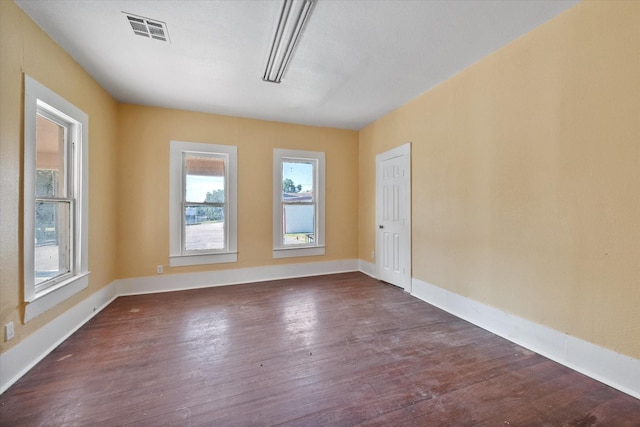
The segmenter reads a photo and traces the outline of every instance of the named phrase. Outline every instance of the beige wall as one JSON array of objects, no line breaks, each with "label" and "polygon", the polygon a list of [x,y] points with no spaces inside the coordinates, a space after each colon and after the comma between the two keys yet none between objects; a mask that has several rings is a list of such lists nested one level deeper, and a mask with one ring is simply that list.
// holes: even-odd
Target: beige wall
[{"label": "beige wall", "polygon": [[367,259],[374,246],[375,155],[411,140],[412,144],[413,277],[624,354],[640,359],[640,1],[584,2],[360,131],[360,259]]},{"label": "beige wall", "polygon": [[[0,252],[0,321],[1,329],[0,352],[3,352],[63,312],[115,279],[116,175],[116,155],[117,103],[55,43],[46,35],[11,1],[2,0],[0,4]],[[89,216],[89,267],[91,271],[89,287],[54,309],[23,325],[22,254],[22,215],[21,184],[23,137],[23,73],[28,74],[81,109],[89,115],[89,177],[90,187]],[[14,321],[16,337],[11,341],[4,343],[4,324]]]},{"label": "beige wall", "polygon": [[[261,266],[292,263],[352,259],[358,258],[358,169],[358,132],[296,125],[199,113],[122,104],[119,108],[119,139],[118,172],[119,180],[118,276],[123,278],[156,275],[156,265],[164,265],[166,274]],[[211,143],[238,146],[238,262],[203,266],[168,268],[169,242],[169,140]],[[326,152],[326,252],[324,256],[294,258],[273,260],[272,253],[272,170],[273,147]]]}]

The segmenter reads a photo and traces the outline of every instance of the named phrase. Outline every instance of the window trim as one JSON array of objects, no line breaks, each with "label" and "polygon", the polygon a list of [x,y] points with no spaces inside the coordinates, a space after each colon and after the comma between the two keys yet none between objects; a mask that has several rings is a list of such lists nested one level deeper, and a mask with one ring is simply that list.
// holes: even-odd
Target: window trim
[{"label": "window trim", "polygon": [[[273,259],[307,256],[318,256],[325,255],[325,152],[283,149],[275,148],[273,152]],[[282,163],[288,159],[292,160],[311,161],[316,162],[314,181],[316,188],[314,188],[315,206],[315,236],[313,244],[286,246],[282,243],[283,227],[282,178]]]},{"label": "window trim", "polygon": [[[169,265],[172,267],[237,262],[237,146],[170,140],[170,147],[169,232],[170,242]],[[185,185],[183,171],[183,153],[204,154],[220,154],[227,157],[227,167],[225,171],[225,198],[227,206],[225,221],[226,236],[226,249],[210,251],[199,253],[184,253],[182,249],[184,236],[182,206],[183,208]]]},{"label": "window trim", "polygon": [[[23,195],[24,199],[23,248],[23,284],[25,307],[24,323],[25,323],[57,305],[88,286],[89,277],[88,258],[88,115],[78,108],[28,75],[24,75],[25,88],[24,103],[24,178]],[[35,283],[34,267],[35,263],[35,211],[36,195],[35,187],[36,165],[36,119],[39,109],[70,125],[71,132],[69,136],[74,146],[69,158],[73,163],[72,181],[69,195],[74,201],[70,214],[74,222],[70,265],[71,272],[45,288],[38,290]]]}]

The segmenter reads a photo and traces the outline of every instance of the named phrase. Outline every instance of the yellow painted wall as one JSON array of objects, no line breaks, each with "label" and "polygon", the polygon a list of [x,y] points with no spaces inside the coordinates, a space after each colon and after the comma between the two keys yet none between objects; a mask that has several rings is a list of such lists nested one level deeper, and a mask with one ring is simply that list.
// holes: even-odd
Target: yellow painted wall
[{"label": "yellow painted wall", "polygon": [[[119,184],[118,277],[125,278],[156,275],[156,265],[164,265],[166,274],[345,259],[356,259],[358,255],[358,133],[353,131],[295,125],[233,117],[132,105],[119,105],[119,130],[118,174]],[[235,145],[238,149],[238,263],[172,268],[168,268],[169,240],[169,140]],[[324,256],[292,258],[273,260],[272,253],[272,170],[273,147],[326,152],[326,252]]]},{"label": "yellow painted wall", "polygon": [[[77,63],[56,44],[23,12],[11,1],[0,1],[0,293],[0,325],[14,321],[16,338],[4,343],[4,327],[0,341],[0,352],[4,352],[28,335],[115,279],[116,181],[116,154],[117,104]],[[89,267],[91,272],[89,287],[59,306],[23,325],[22,254],[22,183],[21,172],[23,168],[23,73],[28,74],[81,109],[89,115],[89,194]]]},{"label": "yellow painted wall", "polygon": [[583,2],[360,131],[360,211],[359,258],[367,259],[374,246],[375,154],[412,141],[412,197],[413,277],[635,358],[640,358],[640,1],[611,1],[607,2]]}]

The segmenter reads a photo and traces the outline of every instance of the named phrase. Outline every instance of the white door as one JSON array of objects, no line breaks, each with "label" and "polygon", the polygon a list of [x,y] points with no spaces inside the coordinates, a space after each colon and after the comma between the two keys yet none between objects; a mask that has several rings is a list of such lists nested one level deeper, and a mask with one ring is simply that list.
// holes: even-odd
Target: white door
[{"label": "white door", "polygon": [[378,279],[395,285],[404,288],[406,292],[411,292],[411,241],[410,204],[411,200],[410,143],[401,146],[376,156],[376,266]]}]

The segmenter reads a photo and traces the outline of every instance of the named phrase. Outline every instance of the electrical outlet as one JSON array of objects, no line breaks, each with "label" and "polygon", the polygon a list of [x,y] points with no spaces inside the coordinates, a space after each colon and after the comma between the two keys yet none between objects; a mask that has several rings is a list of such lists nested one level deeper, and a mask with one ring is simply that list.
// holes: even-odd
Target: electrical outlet
[{"label": "electrical outlet", "polygon": [[9,323],[5,325],[5,341],[8,341],[14,338],[14,324],[13,322],[9,322]]},{"label": "electrical outlet", "polygon": [[163,274],[163,267],[162,265],[158,265],[157,268],[157,274]]},{"label": "electrical outlet", "polygon": [[371,253],[371,258],[374,259],[375,259],[375,251],[372,250]]}]

